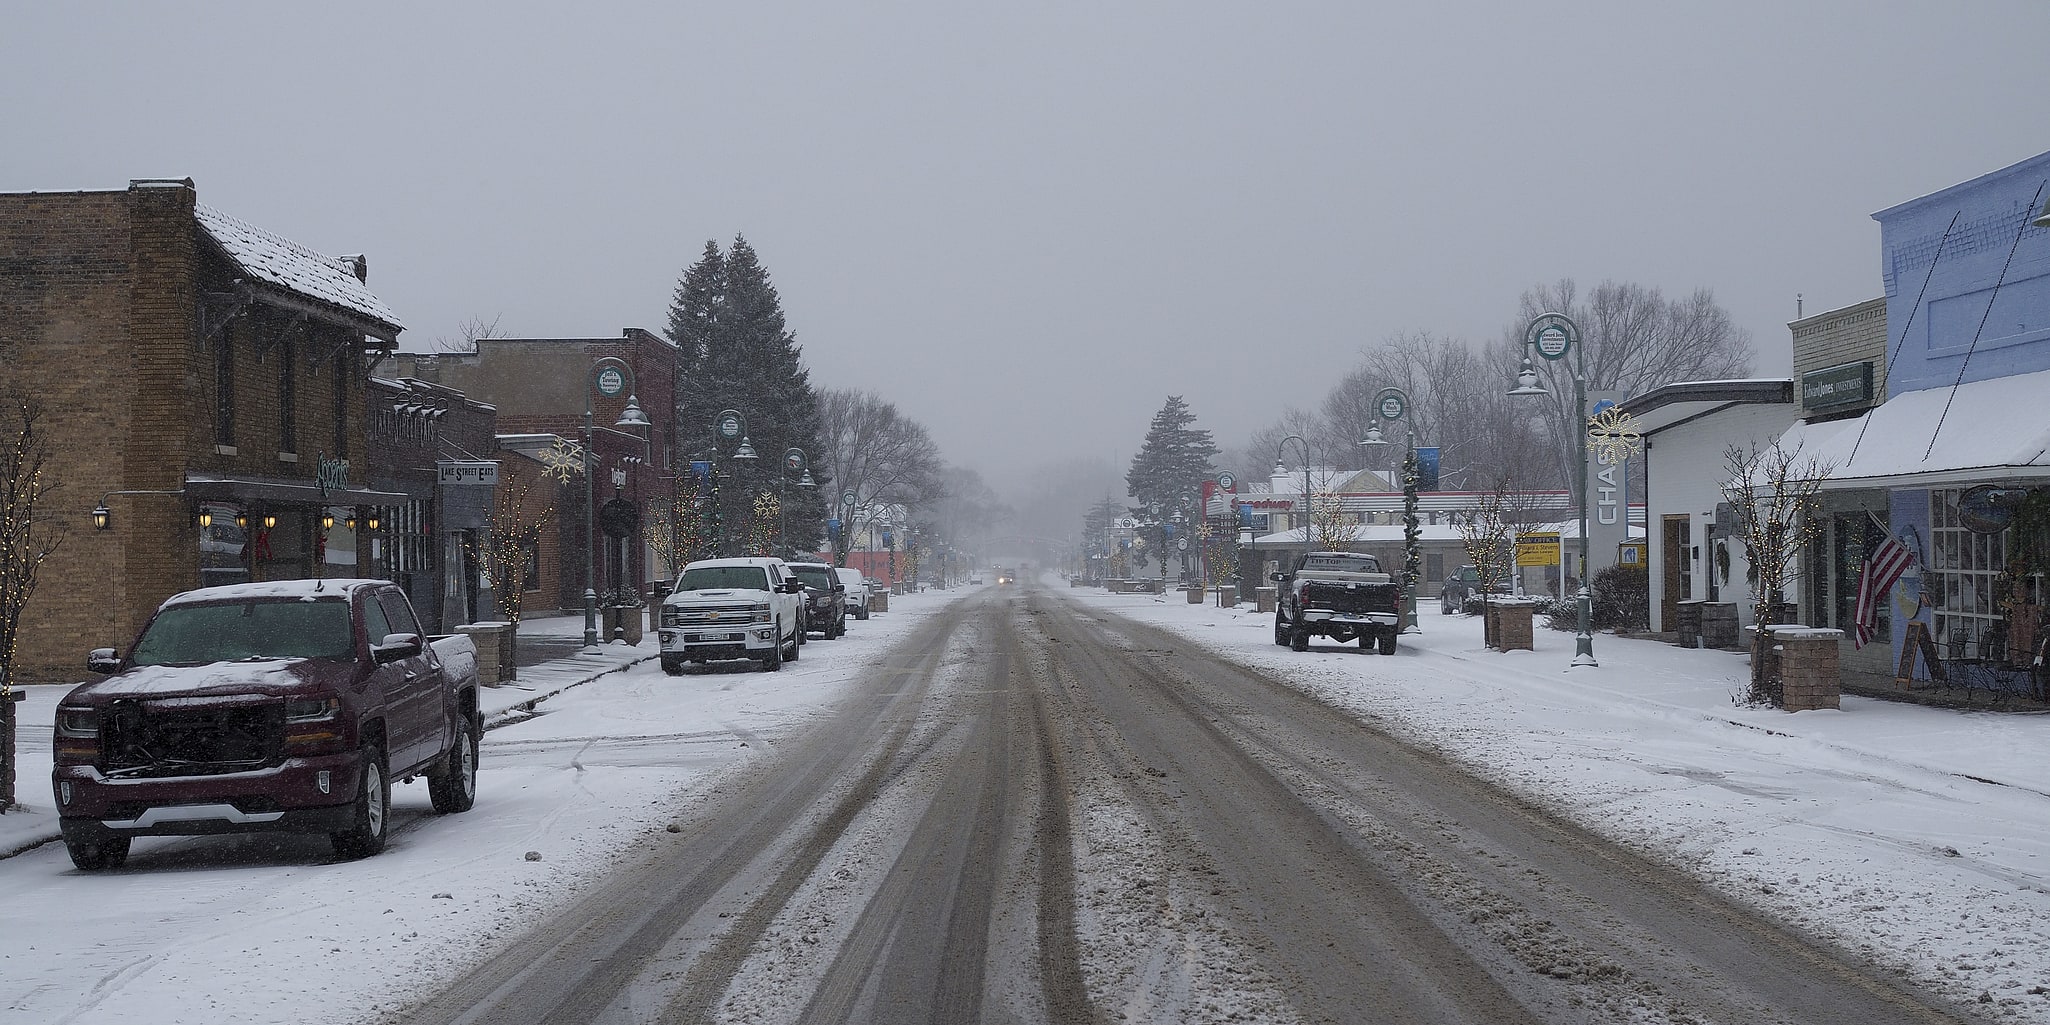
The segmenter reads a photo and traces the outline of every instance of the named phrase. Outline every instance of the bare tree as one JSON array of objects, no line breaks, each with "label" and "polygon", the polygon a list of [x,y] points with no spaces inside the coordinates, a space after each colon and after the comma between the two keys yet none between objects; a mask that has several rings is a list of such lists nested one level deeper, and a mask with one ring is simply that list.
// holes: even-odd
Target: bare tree
[{"label": "bare tree", "polygon": [[[823,453],[820,461],[841,492],[853,492],[857,516],[873,516],[885,505],[900,505],[915,508],[932,503],[945,494],[944,463],[926,427],[900,414],[895,405],[868,391],[832,389],[819,393],[820,434]],[[835,508],[841,505],[840,493],[830,497]],[[855,525],[849,522],[842,530],[851,533]]]},{"label": "bare tree", "polygon": [[1781,706],[1783,692],[1766,627],[1776,624],[1788,575],[1800,553],[1812,543],[1822,529],[1818,493],[1832,467],[1815,456],[1802,457],[1799,442],[1790,449],[1775,443],[1764,446],[1755,441],[1746,446],[1731,445],[1725,450],[1726,476],[1718,488],[1736,512],[1739,539],[1744,543],[1754,576],[1751,594],[1754,616],[1749,700]]},{"label": "bare tree", "polygon": [[494,496],[494,507],[486,528],[472,547],[471,554],[493,581],[495,602],[504,619],[516,626],[521,620],[527,570],[538,557],[543,528],[551,517],[554,507],[545,503],[537,507],[528,499],[534,485],[551,486],[548,476],[532,477],[515,473],[502,474]]},{"label": "bare tree", "polygon": [[48,449],[40,429],[42,410],[37,403],[11,393],[0,398],[0,724],[6,734],[0,738],[0,813],[13,805],[16,763],[12,674],[22,613],[35,590],[41,565],[61,541],[61,530],[47,517],[39,518],[39,507],[54,485],[46,473]]},{"label": "bare tree", "polygon": [[1310,525],[1311,547],[1319,551],[1349,551],[1359,535],[1358,527],[1344,510],[1341,497],[1332,491],[1317,491],[1311,500]]},{"label": "bare tree", "polygon": [[1467,559],[1475,568],[1476,580],[1485,610],[1492,592],[1513,574],[1515,567],[1515,532],[1521,518],[1518,504],[1521,493],[1508,476],[1502,476],[1477,500],[1473,512],[1456,524]]},{"label": "bare tree", "polygon": [[434,351],[456,353],[475,352],[481,339],[509,337],[511,333],[500,329],[501,315],[494,315],[488,321],[480,316],[465,319],[458,327],[455,336],[445,335],[436,338],[433,344]]},{"label": "bare tree", "polygon": [[[1588,391],[1617,390],[1633,396],[1676,382],[1748,377],[1753,355],[1749,333],[1737,326],[1708,289],[1698,289],[1684,299],[1668,300],[1659,289],[1628,282],[1605,281],[1582,297],[1573,278],[1565,278],[1552,285],[1535,287],[1521,295],[1518,320],[1506,327],[1498,362],[1504,368],[1516,366],[1524,347],[1524,334],[1530,320],[1546,312],[1564,314],[1573,320],[1581,333]],[[1556,361],[1534,359],[1549,394],[1537,399],[1552,453],[1561,468],[1560,480],[1571,480],[1568,443],[1584,425],[1574,424],[1572,371],[1581,358],[1577,355]]]}]

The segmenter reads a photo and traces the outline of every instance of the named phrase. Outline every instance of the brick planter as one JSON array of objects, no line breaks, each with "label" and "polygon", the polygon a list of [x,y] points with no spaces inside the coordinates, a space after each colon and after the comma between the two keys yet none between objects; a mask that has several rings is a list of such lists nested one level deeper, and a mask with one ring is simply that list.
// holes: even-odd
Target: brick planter
[{"label": "brick planter", "polygon": [[1777,653],[1783,695],[1782,708],[1788,712],[1840,707],[1841,683],[1839,668],[1839,649],[1843,630],[1797,626],[1775,626],[1768,629]]},{"label": "brick planter", "polygon": [[1225,584],[1218,587],[1217,592],[1218,596],[1217,600],[1220,607],[1234,607],[1239,603],[1238,589],[1236,585]]},{"label": "brick planter", "polygon": [[1273,613],[1276,609],[1278,588],[1270,586],[1255,587],[1256,612],[1261,613]]},{"label": "brick planter", "polygon": [[1536,606],[1533,602],[1511,600],[1490,602],[1490,623],[1494,640],[1493,647],[1500,651],[1523,650],[1534,650],[1533,614]]},{"label": "brick planter", "polygon": [[490,687],[516,678],[516,629],[514,624],[507,622],[484,622],[458,626],[455,631],[471,636],[477,651],[478,670],[480,682]]},{"label": "brick planter", "polygon": [[1187,604],[1196,604],[1200,605],[1204,602],[1206,593],[1205,588],[1200,586],[1185,587],[1186,598]]}]

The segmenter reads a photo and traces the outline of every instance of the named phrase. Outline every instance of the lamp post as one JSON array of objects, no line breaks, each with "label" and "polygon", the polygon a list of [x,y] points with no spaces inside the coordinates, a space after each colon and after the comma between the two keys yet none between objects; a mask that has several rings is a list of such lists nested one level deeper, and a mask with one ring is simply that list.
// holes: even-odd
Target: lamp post
[{"label": "lamp post", "polygon": [[1298,435],[1291,434],[1284,437],[1277,445],[1277,454],[1273,476],[1280,477],[1285,471],[1282,461],[1282,454],[1288,442],[1292,440],[1298,443],[1303,453],[1303,516],[1304,552],[1306,557],[1313,550],[1311,526],[1310,455],[1306,440]]},{"label": "lamp post", "polygon": [[[1373,413],[1379,420],[1392,424],[1399,420],[1404,423],[1407,435],[1407,450],[1403,464],[1404,524],[1405,528],[1404,549],[1405,631],[1418,630],[1416,578],[1419,572],[1420,560],[1416,526],[1418,497],[1409,477],[1415,472],[1417,453],[1414,420],[1407,415],[1411,400],[1404,389],[1391,387],[1382,390],[1376,397]],[[1368,426],[1365,438],[1359,444],[1363,447],[1377,447],[1386,445],[1379,421]]]},{"label": "lamp post", "polygon": [[779,547],[788,554],[786,498],[791,473],[795,472],[803,474],[796,482],[796,486],[802,490],[816,489],[816,484],[809,472],[805,454],[800,448],[792,447],[785,452],[783,473],[779,477],[779,530],[778,541]]},{"label": "lamp post", "polygon": [[724,503],[719,491],[717,472],[717,461],[720,456],[719,443],[739,441],[732,457],[737,462],[751,463],[758,457],[746,432],[744,416],[735,409],[721,410],[715,417],[712,425],[714,438],[708,471],[711,476],[712,500],[711,504],[714,520],[714,551],[723,556],[729,554],[726,537]]},{"label": "lamp post", "polygon": [[594,361],[587,382],[584,418],[584,474],[586,482],[586,533],[584,610],[585,614],[584,647],[586,651],[598,651],[595,575],[595,508],[594,397],[599,394],[613,399],[624,393],[627,397],[626,405],[615,425],[620,428],[646,428],[651,424],[641,409],[633,392],[632,368],[622,359],[607,356]]},{"label": "lamp post", "polygon": [[1576,600],[1578,627],[1575,639],[1575,655],[1569,666],[1598,667],[1592,648],[1591,619],[1591,593],[1588,583],[1589,552],[1587,486],[1587,411],[1585,353],[1576,323],[1562,314],[1546,313],[1534,318],[1526,328],[1525,349],[1516,385],[1507,393],[1513,396],[1540,396],[1550,393],[1543,387],[1529,353],[1534,348],[1540,357],[1556,363],[1571,354],[1575,358],[1568,368],[1573,381],[1575,456],[1572,473],[1579,528],[1580,568]]}]

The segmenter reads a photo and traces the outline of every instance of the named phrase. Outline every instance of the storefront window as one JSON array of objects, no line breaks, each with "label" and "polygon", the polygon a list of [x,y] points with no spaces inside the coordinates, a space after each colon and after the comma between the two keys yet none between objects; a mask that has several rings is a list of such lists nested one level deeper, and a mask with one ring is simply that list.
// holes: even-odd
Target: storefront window
[{"label": "storefront window", "polygon": [[200,509],[202,522],[199,528],[200,586],[213,586],[244,582],[251,578],[244,552],[248,537],[246,528],[235,522],[240,508],[230,503],[201,503]]},{"label": "storefront window", "polygon": [[1987,634],[2004,621],[2005,611],[1998,598],[1998,578],[2006,568],[2006,533],[1978,533],[1966,527],[1959,513],[1960,490],[1945,490],[1930,492],[1932,536],[1922,591],[1934,611],[1934,641],[1945,658],[1984,658]]}]

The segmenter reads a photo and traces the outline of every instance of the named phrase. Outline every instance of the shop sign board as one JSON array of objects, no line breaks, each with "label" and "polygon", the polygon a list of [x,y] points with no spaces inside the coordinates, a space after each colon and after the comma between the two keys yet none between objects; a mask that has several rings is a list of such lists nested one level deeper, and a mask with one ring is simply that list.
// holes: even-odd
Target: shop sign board
[{"label": "shop sign board", "polygon": [[1560,564],[1560,531],[1539,531],[1519,533],[1516,540],[1516,564],[1518,568],[1531,567],[1556,566]]},{"label": "shop sign board", "polygon": [[1801,377],[1801,401],[1803,409],[1814,410],[1830,409],[1870,401],[1873,397],[1873,360],[1855,362],[1805,373]]},{"label": "shop sign board", "polygon": [[440,485],[470,485],[495,486],[498,482],[499,463],[495,461],[445,460],[437,462],[437,480]]}]

